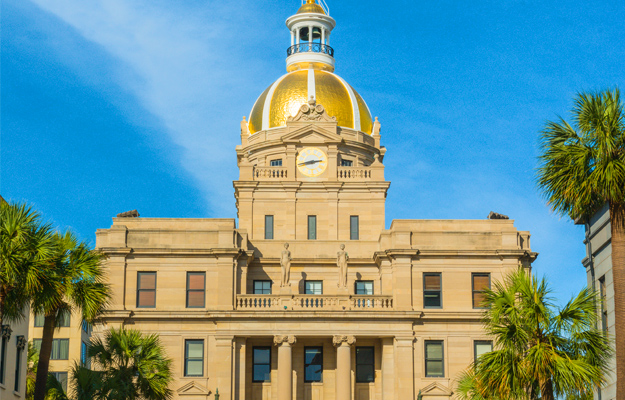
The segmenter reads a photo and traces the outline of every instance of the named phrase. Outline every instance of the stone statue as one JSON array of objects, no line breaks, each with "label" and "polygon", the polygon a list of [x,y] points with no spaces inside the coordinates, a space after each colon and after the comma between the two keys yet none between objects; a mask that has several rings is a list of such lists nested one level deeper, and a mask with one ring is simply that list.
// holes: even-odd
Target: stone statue
[{"label": "stone statue", "polygon": [[281,271],[282,275],[281,276],[282,280],[281,283],[281,287],[290,286],[290,270],[292,257],[291,259],[291,253],[288,249],[290,244],[286,243],[284,245],[284,249],[281,254],[280,264],[281,266]]},{"label": "stone statue", "polygon": [[337,252],[337,265],[339,268],[339,281],[337,285],[339,288],[343,288],[347,287],[347,263],[349,259],[348,253],[344,250],[346,245],[342,244],[340,246],[341,251]]}]

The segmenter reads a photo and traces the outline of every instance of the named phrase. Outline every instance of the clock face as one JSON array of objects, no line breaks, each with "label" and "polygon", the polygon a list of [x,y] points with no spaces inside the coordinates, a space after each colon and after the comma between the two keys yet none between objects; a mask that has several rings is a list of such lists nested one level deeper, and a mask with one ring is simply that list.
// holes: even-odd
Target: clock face
[{"label": "clock face", "polygon": [[323,151],[314,147],[308,147],[301,150],[297,158],[297,166],[300,172],[306,176],[311,177],[316,177],[322,174],[327,167],[327,157]]}]

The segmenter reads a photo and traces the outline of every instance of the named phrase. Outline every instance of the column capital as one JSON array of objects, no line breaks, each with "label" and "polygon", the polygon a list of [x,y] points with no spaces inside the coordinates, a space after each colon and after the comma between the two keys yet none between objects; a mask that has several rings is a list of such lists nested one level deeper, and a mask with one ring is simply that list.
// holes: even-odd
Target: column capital
[{"label": "column capital", "polygon": [[342,345],[344,343],[348,346],[352,345],[356,342],[356,338],[352,335],[334,335],[333,338],[333,342],[334,346],[338,347]]},{"label": "column capital", "polygon": [[274,345],[279,346],[286,345],[290,346],[295,344],[296,342],[296,337],[293,335],[274,335],[274,339],[273,341]]},{"label": "column capital", "polygon": [[10,339],[12,332],[12,330],[9,325],[2,325],[0,335],[2,338],[6,338],[8,342],[9,338]]}]

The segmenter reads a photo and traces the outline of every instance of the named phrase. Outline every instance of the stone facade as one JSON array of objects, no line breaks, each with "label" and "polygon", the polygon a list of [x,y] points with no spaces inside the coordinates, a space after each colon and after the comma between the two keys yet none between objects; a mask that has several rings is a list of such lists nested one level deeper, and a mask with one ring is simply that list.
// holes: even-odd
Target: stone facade
[{"label": "stone facade", "polygon": [[[91,325],[87,323],[83,323],[82,316],[76,312],[66,316],[54,332],[54,339],[49,368],[49,372],[55,374],[55,376],[65,388],[72,387],[67,383],[71,376],[71,370],[76,362],[87,366],[86,352],[89,341],[91,337]],[[37,316],[31,314],[28,327],[29,337],[37,349],[43,334],[43,316]]]},{"label": "stone facade", "polygon": [[[602,298],[601,306],[599,310],[600,316],[599,322],[602,328],[608,332],[611,337],[615,338],[614,289],[612,276],[611,241],[611,234],[610,215],[607,203],[587,220],[579,219],[576,223],[585,225],[585,241],[587,254],[582,263],[587,273],[588,285],[596,290]],[[595,393],[595,400],[616,400],[616,374],[610,374],[606,384]],[[616,370],[615,361],[612,361],[612,371]]]},{"label": "stone facade", "polygon": [[26,390],[27,350],[29,317],[27,317],[21,321],[16,323],[4,323],[0,330],[0,399],[5,400],[20,399],[24,399]]},{"label": "stone facade", "polygon": [[385,201],[390,182],[386,181],[380,121],[372,119],[364,100],[340,78],[332,74],[334,53],[327,43],[335,21],[311,0],[286,22],[291,34],[289,73],[268,88],[256,101],[249,121],[241,121],[241,144],[235,147],[240,176],[233,183],[239,220],[115,217],[110,228],[96,231],[96,247],[109,255],[106,265],[113,292],[111,307],[94,335],[111,327],[124,326],[159,335],[174,364],[175,381],[173,386],[177,399],[214,399],[219,391],[220,400],[392,400],[453,398],[455,380],[476,356],[491,346],[481,327],[481,290],[513,269],[530,267],[537,254],[531,252],[529,232],[516,230],[514,221],[498,215],[482,220],[394,220],[386,230]]}]

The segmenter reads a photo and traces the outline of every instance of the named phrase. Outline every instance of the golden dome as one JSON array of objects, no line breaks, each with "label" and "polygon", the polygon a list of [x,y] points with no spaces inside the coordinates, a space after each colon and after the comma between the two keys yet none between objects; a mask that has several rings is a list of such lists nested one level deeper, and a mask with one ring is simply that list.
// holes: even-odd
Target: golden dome
[{"label": "golden dome", "polygon": [[248,126],[251,135],[259,131],[286,125],[286,121],[289,116],[295,116],[300,106],[308,101],[311,95],[315,97],[317,103],[323,105],[328,115],[336,117],[339,126],[358,130],[371,135],[373,124],[371,114],[366,104],[360,95],[348,84],[336,74],[326,71],[311,69],[290,72],[280,78],[267,88],[256,101],[251,111]]},{"label": "golden dome", "polygon": [[315,3],[315,0],[307,0],[307,2],[300,7],[297,12],[297,14],[306,13],[320,13],[325,15],[326,14],[323,9],[320,5]]}]

